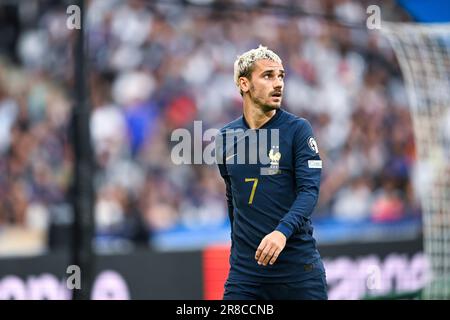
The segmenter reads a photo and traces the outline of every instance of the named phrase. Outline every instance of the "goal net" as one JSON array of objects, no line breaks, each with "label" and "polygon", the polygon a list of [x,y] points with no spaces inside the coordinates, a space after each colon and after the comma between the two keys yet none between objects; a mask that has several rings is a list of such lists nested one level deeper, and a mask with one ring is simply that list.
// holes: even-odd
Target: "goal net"
[{"label": "goal net", "polygon": [[419,181],[416,185],[416,194],[419,194],[422,208],[424,249],[431,266],[431,279],[422,292],[422,299],[450,299],[450,24],[433,24],[391,23],[383,22],[382,31],[387,37],[394,50],[402,71],[408,95],[412,117],[417,151],[417,165]]}]

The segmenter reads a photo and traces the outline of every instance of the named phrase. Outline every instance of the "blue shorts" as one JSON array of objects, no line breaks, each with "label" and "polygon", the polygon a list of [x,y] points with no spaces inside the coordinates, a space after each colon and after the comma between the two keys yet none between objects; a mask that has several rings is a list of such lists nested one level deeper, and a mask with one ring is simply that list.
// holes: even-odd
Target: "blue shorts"
[{"label": "blue shorts", "polygon": [[226,281],[223,300],[328,300],[326,277],[324,273],[316,277],[297,282],[283,283],[238,283]]}]

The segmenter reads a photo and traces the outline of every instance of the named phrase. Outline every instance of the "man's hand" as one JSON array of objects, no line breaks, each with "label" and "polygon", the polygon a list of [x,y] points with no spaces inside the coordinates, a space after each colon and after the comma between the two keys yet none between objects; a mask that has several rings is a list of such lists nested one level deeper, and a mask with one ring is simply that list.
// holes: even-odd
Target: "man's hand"
[{"label": "man's hand", "polygon": [[267,264],[273,265],[277,259],[279,255],[284,248],[286,244],[286,238],[284,234],[279,231],[274,231],[264,237],[261,242],[256,251],[255,258],[258,262],[258,264],[262,265],[267,266]]}]

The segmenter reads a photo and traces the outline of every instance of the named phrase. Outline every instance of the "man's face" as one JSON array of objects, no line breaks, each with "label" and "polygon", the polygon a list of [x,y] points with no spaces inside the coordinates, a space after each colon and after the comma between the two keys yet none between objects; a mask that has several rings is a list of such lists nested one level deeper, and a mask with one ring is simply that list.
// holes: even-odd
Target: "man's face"
[{"label": "man's face", "polygon": [[282,100],[282,96],[284,87],[284,77],[285,73],[282,64],[269,60],[259,60],[255,62],[254,69],[249,80],[248,88],[248,92],[253,102],[258,105],[261,106],[264,111],[268,111],[280,108]]}]

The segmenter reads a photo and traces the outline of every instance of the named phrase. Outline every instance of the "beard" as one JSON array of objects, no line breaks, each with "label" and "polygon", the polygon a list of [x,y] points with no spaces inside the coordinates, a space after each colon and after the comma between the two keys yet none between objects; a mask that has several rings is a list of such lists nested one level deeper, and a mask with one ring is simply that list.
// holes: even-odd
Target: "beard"
[{"label": "beard", "polygon": [[280,98],[280,102],[276,103],[270,102],[270,99],[273,97],[270,95],[268,95],[267,99],[264,99],[255,94],[255,89],[253,83],[252,85],[251,83],[249,92],[253,103],[259,106],[263,112],[269,112],[273,110],[279,109],[281,106],[281,96]]}]

